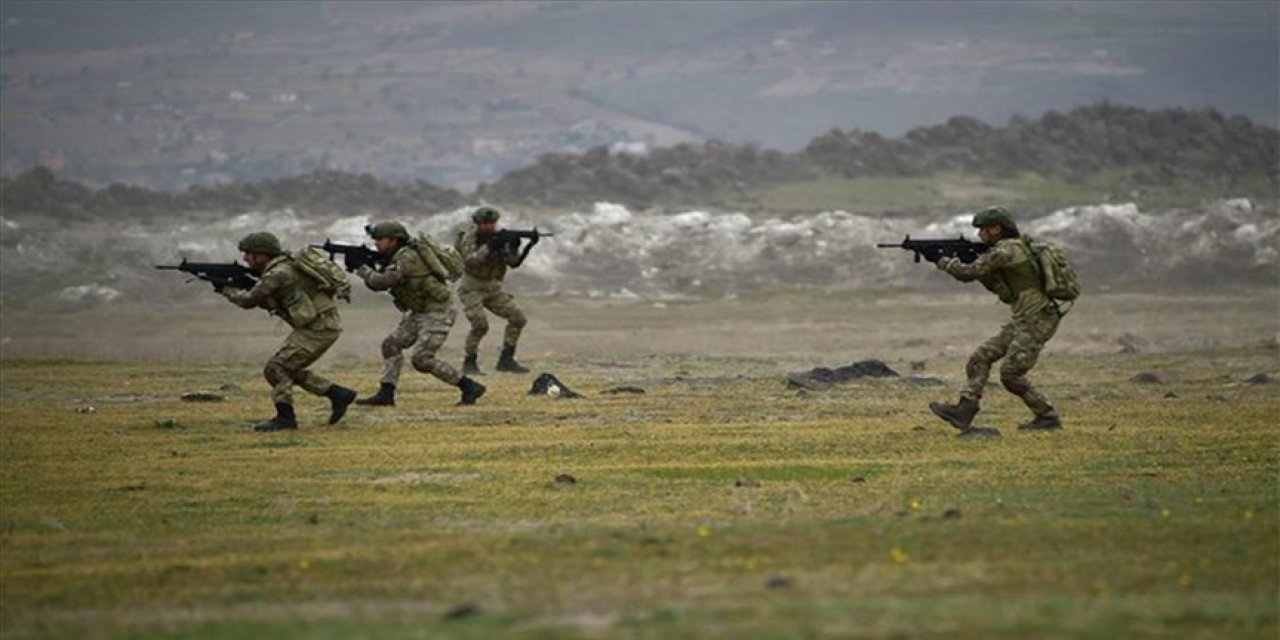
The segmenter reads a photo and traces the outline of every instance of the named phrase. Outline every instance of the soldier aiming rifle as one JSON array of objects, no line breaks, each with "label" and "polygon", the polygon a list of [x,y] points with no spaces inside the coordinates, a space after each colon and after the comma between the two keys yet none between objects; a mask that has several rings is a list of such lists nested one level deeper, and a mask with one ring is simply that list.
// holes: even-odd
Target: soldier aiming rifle
[{"label": "soldier aiming rifle", "polygon": [[[528,373],[528,369],[515,360],[515,353],[520,335],[527,322],[526,316],[510,294],[503,290],[502,283],[508,269],[520,267],[531,250],[543,237],[553,235],[535,230],[521,231],[497,228],[500,212],[493,207],[481,206],[471,215],[474,226],[470,229],[459,233],[455,245],[464,262],[464,272],[457,291],[471,329],[465,341],[464,375],[481,375],[477,360],[478,347],[489,328],[486,310],[507,321],[502,350],[495,368],[499,371],[514,373]],[[524,239],[529,240],[522,250],[519,246]]]}]

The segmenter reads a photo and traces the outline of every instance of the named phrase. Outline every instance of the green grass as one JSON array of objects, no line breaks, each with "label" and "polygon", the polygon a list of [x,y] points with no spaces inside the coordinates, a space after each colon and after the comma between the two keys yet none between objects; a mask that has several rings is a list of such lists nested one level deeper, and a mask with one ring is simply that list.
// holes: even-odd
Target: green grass
[{"label": "green grass", "polygon": [[[1057,434],[1025,434],[1011,428],[1025,409],[996,387],[979,420],[1002,428],[1004,438],[968,442],[931,417],[923,406],[948,390],[880,380],[801,394],[771,376],[736,378],[740,358],[666,356],[665,366],[692,374],[646,382],[644,396],[598,395],[619,381],[567,356],[542,363],[588,397],[566,401],[526,395],[528,376],[485,376],[492,389],[476,407],[455,407],[456,390],[418,378],[406,386],[395,409],[355,409],[339,426],[324,427],[325,401],[299,395],[299,432],[261,435],[247,428],[270,409],[257,366],[0,360],[0,633],[3,637],[188,638],[459,638],[1132,637],[1275,637],[1280,569],[1276,386],[1229,384],[1277,364],[1274,350],[1250,349],[1123,356],[1055,355],[1042,364],[1044,388],[1063,410],[1069,428]],[[220,403],[181,403],[178,394],[228,380],[244,388]],[[377,362],[343,360],[341,376],[366,390],[376,386]],[[1132,369],[1178,371],[1176,382],[1144,386],[1127,381]],[[652,368],[650,356],[620,354],[615,361]],[[446,612],[469,602],[478,613],[449,619]]]}]

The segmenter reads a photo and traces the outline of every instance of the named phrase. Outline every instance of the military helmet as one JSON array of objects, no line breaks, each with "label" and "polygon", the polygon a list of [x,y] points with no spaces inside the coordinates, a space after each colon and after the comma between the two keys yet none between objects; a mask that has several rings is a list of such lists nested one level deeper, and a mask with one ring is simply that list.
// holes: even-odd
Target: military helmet
[{"label": "military helmet", "polygon": [[472,220],[475,222],[491,222],[496,221],[500,218],[500,214],[498,210],[489,206],[483,206],[476,209],[472,215]]},{"label": "military helmet", "polygon": [[238,248],[241,252],[250,253],[260,253],[274,256],[283,253],[279,240],[275,235],[269,232],[255,232],[247,235],[239,242]]},{"label": "military helmet", "polygon": [[1008,210],[1003,207],[997,206],[993,206],[982,210],[975,214],[972,221],[973,227],[980,227],[998,224],[1007,230],[1016,230],[1017,228],[1012,216]]},{"label": "military helmet", "polygon": [[392,221],[388,221],[366,226],[366,231],[374,240],[385,237],[390,237],[408,241],[411,237],[405,226],[400,223]]}]

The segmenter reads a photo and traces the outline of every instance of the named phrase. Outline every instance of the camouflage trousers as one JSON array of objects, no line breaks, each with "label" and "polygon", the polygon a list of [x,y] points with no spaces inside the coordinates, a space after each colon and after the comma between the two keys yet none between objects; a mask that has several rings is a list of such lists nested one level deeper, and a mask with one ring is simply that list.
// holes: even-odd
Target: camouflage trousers
[{"label": "camouflage trousers", "polygon": [[998,360],[1005,359],[1000,368],[1000,381],[1008,391],[1021,398],[1026,406],[1038,417],[1054,412],[1052,407],[1042,393],[1033,387],[1026,375],[1035,365],[1042,348],[1056,333],[1061,317],[1056,307],[1051,305],[1038,312],[1014,319],[1002,327],[1000,332],[977,348],[966,365],[967,382],[960,397],[979,400],[987,383],[991,368]]},{"label": "camouflage trousers", "polygon": [[404,361],[403,350],[414,345],[410,361],[415,370],[429,374],[444,382],[456,386],[462,377],[457,370],[435,356],[446,340],[456,317],[454,309],[446,307],[422,312],[406,312],[397,326],[383,341],[381,349],[384,360],[381,382],[397,386]]},{"label": "camouflage trousers", "polygon": [[465,278],[456,290],[471,328],[465,342],[465,352],[467,356],[476,355],[480,342],[489,330],[489,326],[486,309],[499,317],[507,320],[504,336],[504,345],[513,347],[517,345],[521,332],[527,322],[526,317],[511,295],[501,289],[502,281],[481,281]]},{"label": "camouflage trousers", "polygon": [[300,328],[292,331],[278,351],[269,359],[264,369],[264,376],[272,388],[272,399],[274,403],[293,404],[292,389],[295,384],[315,395],[323,395],[332,384],[329,380],[306,369],[316,362],[340,336],[342,329],[335,328],[313,329]]}]

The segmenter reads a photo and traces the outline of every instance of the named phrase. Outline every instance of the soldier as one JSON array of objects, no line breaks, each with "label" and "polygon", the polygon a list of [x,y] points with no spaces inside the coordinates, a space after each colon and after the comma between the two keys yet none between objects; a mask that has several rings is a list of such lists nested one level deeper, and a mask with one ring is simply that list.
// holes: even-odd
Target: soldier
[{"label": "soldier", "polygon": [[1059,415],[1025,375],[1035,366],[1042,347],[1055,334],[1062,316],[1057,303],[1046,295],[1040,277],[1039,268],[1027,244],[1022,238],[1009,212],[1001,207],[992,207],[976,213],[971,224],[979,229],[979,238],[991,248],[970,264],[963,264],[957,258],[947,257],[938,260],[937,267],[963,282],[977,280],[1011,307],[1012,320],[1003,326],[1000,332],[977,348],[966,365],[967,381],[957,404],[930,403],[930,409],[941,418],[967,433],[976,414],[992,365],[1001,358],[1005,359],[1000,369],[1000,379],[1005,389],[1019,397],[1034,414],[1033,420],[1020,425],[1019,429],[1054,430],[1062,426]]},{"label": "soldier", "polygon": [[270,232],[257,232],[246,235],[238,245],[249,268],[261,274],[258,284],[248,291],[229,287],[215,287],[229,301],[243,308],[264,308],[283,319],[293,329],[281,347],[268,361],[263,374],[271,387],[277,415],[254,425],[256,431],[295,430],[298,426],[292,402],[292,388],[295,383],[314,395],[323,395],[331,400],[331,413],[327,423],[336,424],[356,397],[354,390],[338,385],[308,370],[340,336],[342,328],[336,303],[331,295],[320,290],[318,282],[300,272],[281,248],[279,240]]},{"label": "soldier", "polygon": [[380,387],[375,395],[358,400],[357,404],[375,406],[393,406],[396,388],[404,360],[402,353],[405,348],[417,344],[410,359],[413,367],[461,390],[460,404],[471,405],[486,392],[486,387],[463,375],[436,356],[455,320],[456,312],[451,305],[451,291],[442,274],[434,272],[422,253],[412,244],[408,230],[399,222],[383,222],[366,228],[379,252],[390,257],[388,266],[380,272],[365,264],[354,271],[372,291],[390,290],[395,305],[403,314],[400,323],[384,340],[381,348],[384,361]]},{"label": "soldier", "polygon": [[530,248],[540,240],[535,236],[522,252],[512,245],[491,246],[488,237],[496,231],[500,213],[492,207],[482,206],[473,213],[474,228],[459,233],[455,245],[464,260],[465,270],[458,288],[458,295],[471,328],[465,343],[464,374],[481,375],[477,360],[477,353],[480,342],[490,328],[485,309],[507,320],[502,351],[496,365],[498,372],[527,373],[528,369],[516,361],[514,356],[520,334],[526,323],[526,317],[511,295],[502,290],[502,281],[508,269],[520,267]]}]

